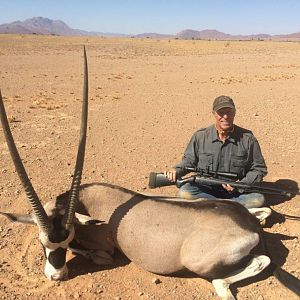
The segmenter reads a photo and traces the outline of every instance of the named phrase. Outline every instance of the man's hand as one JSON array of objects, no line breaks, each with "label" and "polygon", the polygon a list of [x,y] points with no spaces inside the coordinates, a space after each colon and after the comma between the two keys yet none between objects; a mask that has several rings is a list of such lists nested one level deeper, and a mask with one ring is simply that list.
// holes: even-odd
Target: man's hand
[{"label": "man's hand", "polygon": [[[233,187],[229,184],[222,184],[222,186],[227,192],[231,193],[235,191],[236,189],[237,188]],[[241,181],[239,180],[235,181],[237,182]]]},{"label": "man's hand", "polygon": [[176,170],[167,170],[169,171],[165,171],[164,174],[171,182],[176,182],[177,177]]},{"label": "man's hand", "polygon": [[229,184],[222,184],[222,186],[226,191],[230,193],[234,191],[235,189],[235,187],[233,187]]}]

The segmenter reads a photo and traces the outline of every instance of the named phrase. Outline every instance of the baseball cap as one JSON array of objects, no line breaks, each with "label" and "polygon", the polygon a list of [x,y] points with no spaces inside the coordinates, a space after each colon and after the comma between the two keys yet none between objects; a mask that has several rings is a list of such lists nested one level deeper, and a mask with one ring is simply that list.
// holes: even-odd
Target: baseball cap
[{"label": "baseball cap", "polygon": [[215,99],[213,103],[213,111],[217,111],[222,108],[228,107],[234,109],[235,109],[235,105],[233,101],[230,97],[222,95],[216,98]]}]

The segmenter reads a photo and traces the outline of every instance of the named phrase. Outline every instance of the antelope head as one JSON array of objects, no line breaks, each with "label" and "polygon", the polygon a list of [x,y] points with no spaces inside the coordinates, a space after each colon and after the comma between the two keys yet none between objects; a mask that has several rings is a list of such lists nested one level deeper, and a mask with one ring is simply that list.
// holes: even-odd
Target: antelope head
[{"label": "antelope head", "polygon": [[38,197],[27,174],[15,144],[9,125],[0,90],[0,114],[2,126],[9,150],[17,172],[25,191],[29,203],[32,209],[32,215],[28,216],[22,216],[9,213],[1,213],[11,220],[26,223],[34,223],[38,226],[39,232],[39,239],[43,246],[46,258],[46,262],[44,270],[45,275],[51,280],[63,280],[67,278],[68,272],[66,264],[66,253],[69,243],[73,240],[75,233],[74,225],[76,205],[77,205],[79,196],[79,189],[81,181],[84,160],[87,128],[88,104],[88,71],[85,47],[84,48],[84,73],[83,96],[80,137],[79,144],[74,174],[70,190],[67,204],[65,210],[57,209],[53,209],[51,215],[47,214]]}]

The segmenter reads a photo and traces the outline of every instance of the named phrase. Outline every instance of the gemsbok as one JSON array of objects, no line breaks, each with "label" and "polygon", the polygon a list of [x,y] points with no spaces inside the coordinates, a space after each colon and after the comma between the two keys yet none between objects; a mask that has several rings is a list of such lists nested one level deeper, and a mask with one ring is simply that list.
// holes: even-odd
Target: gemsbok
[{"label": "gemsbok", "polygon": [[227,200],[206,200],[188,201],[174,197],[150,196],[138,193],[115,185],[103,183],[81,184],[81,179],[85,153],[88,107],[88,76],[86,52],[84,47],[84,83],[80,138],[75,169],[70,191],[58,196],[56,200],[42,205],[29,179],[13,139],[0,92],[0,109],[2,126],[9,150],[16,169],[26,193],[32,211],[32,215],[18,215],[11,213],[0,213],[12,221],[37,224],[39,231],[39,238],[44,248],[46,259],[44,274],[51,280],[67,280],[66,252],[68,248],[92,260],[98,264],[111,264],[113,260],[112,256],[114,249],[118,249],[137,265],[148,271],[159,274],[171,274],[181,270],[187,269],[206,279],[211,280],[218,296],[224,299],[235,299],[230,290],[230,285],[236,282],[256,275],[268,267],[283,284],[296,294],[300,296],[300,280],[285,271],[271,261],[265,248],[263,231],[257,218],[240,204]]}]

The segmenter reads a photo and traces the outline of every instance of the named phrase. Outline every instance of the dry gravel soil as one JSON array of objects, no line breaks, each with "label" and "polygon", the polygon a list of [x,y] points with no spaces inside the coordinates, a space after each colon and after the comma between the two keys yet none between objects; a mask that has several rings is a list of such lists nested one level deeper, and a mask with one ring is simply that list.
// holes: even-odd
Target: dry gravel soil
[{"label": "dry gravel soil", "polygon": [[[266,180],[290,188],[300,183],[299,146],[300,42],[247,41],[193,41],[142,39],[128,39],[11,35],[0,35],[0,85],[15,140],[33,184],[43,203],[52,199],[69,188],[77,149],[80,110],[81,106],[83,69],[82,44],[86,45],[89,64],[90,95],[89,128],[83,182],[110,182],[139,192],[172,195],[176,195],[176,187],[148,190],[148,176],[151,171],[158,172],[169,168],[179,161],[191,134],[197,129],[212,123],[211,102],[217,96],[223,94],[232,96],[237,106],[236,123],[253,131],[260,142],[269,170]],[[96,266],[82,258],[68,253],[68,264],[70,271],[70,280],[58,283],[49,281],[43,275],[44,260],[41,246],[37,239],[37,227],[12,223],[0,216],[0,299],[218,299],[209,281],[195,277],[184,278],[154,275],[141,269],[128,261],[120,253],[116,255],[114,265],[109,268]],[[270,236],[268,243],[273,259],[300,279],[299,245],[300,222],[286,217],[281,214],[300,216],[299,195],[289,200],[269,197],[269,204],[274,211],[265,228]],[[0,141],[0,211],[20,213],[29,213],[30,209],[14,168],[1,131]],[[233,290],[238,299],[298,299],[278,283],[273,276],[265,275],[233,285]]]}]

